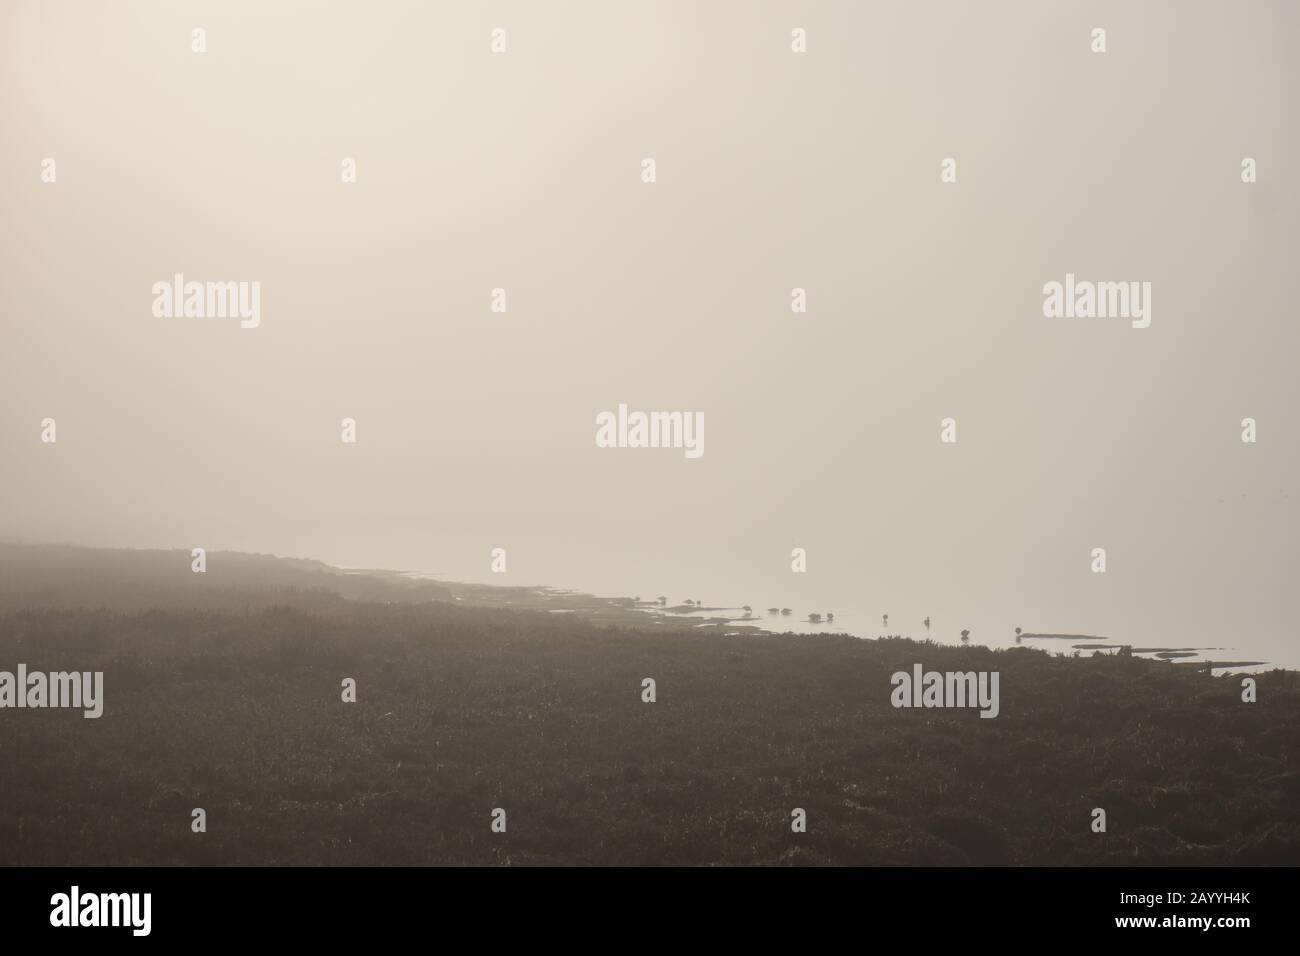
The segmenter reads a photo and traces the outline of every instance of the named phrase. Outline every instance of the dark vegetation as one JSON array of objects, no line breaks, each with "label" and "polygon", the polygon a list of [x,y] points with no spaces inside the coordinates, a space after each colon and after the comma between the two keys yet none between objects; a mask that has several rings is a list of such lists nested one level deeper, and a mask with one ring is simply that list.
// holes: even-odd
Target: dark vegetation
[{"label": "dark vegetation", "polygon": [[[1258,674],[1259,703],[1242,704],[1240,679],[1137,658],[1059,658],[1028,648],[941,647],[915,641],[720,633],[611,624],[584,615],[459,604],[446,599],[455,587],[340,574],[319,564],[230,555],[192,576],[187,553],[101,552],[0,547],[0,670],[104,670],[105,713],[96,721],[69,710],[0,710],[0,863],[7,864],[1293,864],[1300,863],[1300,684],[1294,671]],[[890,708],[890,674],[919,662],[928,669],[1001,671],[1001,715],[992,721],[967,711]],[[1090,832],[1092,808],[1106,808],[1109,833]],[[507,809],[508,833],[489,831],[492,808]],[[791,833],[790,810],[807,809],[808,833]],[[340,702],[342,678],[357,679],[358,703]],[[208,833],[190,832],[193,807],[207,810]],[[644,677],[657,680],[658,702],[640,700]]]}]

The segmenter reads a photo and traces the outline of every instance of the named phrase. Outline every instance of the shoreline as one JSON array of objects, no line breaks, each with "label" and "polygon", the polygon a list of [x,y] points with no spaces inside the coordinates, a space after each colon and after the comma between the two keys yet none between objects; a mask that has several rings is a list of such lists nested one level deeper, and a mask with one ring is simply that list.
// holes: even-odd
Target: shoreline
[{"label": "shoreline", "polygon": [[[545,585],[498,585],[445,581],[418,571],[397,571],[342,569],[349,573],[396,575],[408,580],[433,582],[452,591],[456,601],[470,606],[509,607],[553,613],[572,613],[601,624],[625,624],[653,631],[662,625],[708,630],[727,636],[750,634],[785,635],[808,637],[824,634],[849,636],[863,641],[899,637],[943,647],[964,646],[911,635],[866,635],[832,627],[834,622],[813,621],[809,618],[791,618],[791,623],[814,625],[828,624],[826,629],[796,631],[774,625],[784,616],[766,611],[738,617],[713,612],[744,610],[744,606],[696,606],[688,603],[664,605],[631,597],[602,597],[578,590]],[[1251,673],[1263,669],[1288,669],[1274,666],[1268,661],[1234,659],[1240,655],[1225,655],[1226,660],[1201,655],[1205,651],[1231,651],[1225,647],[1178,647],[1127,645],[1099,635],[1025,632],[1013,646],[1031,647],[1052,655],[1050,648],[1033,642],[1070,641],[1071,657],[1118,656],[1126,646],[1135,658],[1157,662],[1166,662],[1178,667],[1205,670],[1210,664],[1214,673]],[[968,645],[997,650],[1001,646],[975,640]],[[506,594],[514,595],[516,599],[501,599]]]}]

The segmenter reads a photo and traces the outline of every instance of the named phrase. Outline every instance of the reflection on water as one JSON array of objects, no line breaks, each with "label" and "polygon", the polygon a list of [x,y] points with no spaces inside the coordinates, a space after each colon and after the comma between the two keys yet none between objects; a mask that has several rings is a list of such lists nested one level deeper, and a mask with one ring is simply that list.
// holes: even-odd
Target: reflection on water
[{"label": "reflection on water", "polygon": [[896,637],[956,646],[964,643],[991,648],[1033,647],[1057,656],[1127,655],[1160,661],[1175,667],[1209,669],[1214,673],[1251,672],[1279,667],[1300,668],[1300,658],[1288,651],[1280,656],[1260,650],[1274,645],[1243,635],[1243,644],[1226,641],[1221,644],[1190,646],[1124,635],[1124,639],[1095,634],[1044,632],[969,619],[914,606],[890,608],[897,614],[865,612],[860,608],[812,608],[753,602],[750,606],[709,603],[692,599],[601,597],[577,590],[531,586],[508,586],[449,582],[429,572],[404,572],[404,576],[436,580],[458,601],[466,604],[543,608],[554,613],[577,613],[604,623],[625,624],[647,620],[653,624],[713,629],[719,634],[736,635],[760,632],[806,634],[834,633],[869,639]]},{"label": "reflection on water", "polygon": [[[898,627],[889,628],[887,616],[875,617],[873,626],[862,627],[863,615],[783,609],[747,610],[742,608],[683,605],[663,605],[642,601],[637,608],[667,623],[691,624],[696,627],[720,627],[728,634],[742,634],[751,629],[772,633],[816,634],[821,633],[842,633],[865,638],[900,637],[952,645],[963,644],[961,637],[947,640],[925,627],[906,629],[907,633],[897,633]],[[1259,660],[1230,647],[1177,647],[1128,645],[1096,635],[1015,632],[1003,641],[981,640],[971,632],[968,644],[993,648],[1035,647],[1058,656],[1079,657],[1108,655],[1137,657],[1211,669],[1214,674],[1256,672],[1280,665]]]}]

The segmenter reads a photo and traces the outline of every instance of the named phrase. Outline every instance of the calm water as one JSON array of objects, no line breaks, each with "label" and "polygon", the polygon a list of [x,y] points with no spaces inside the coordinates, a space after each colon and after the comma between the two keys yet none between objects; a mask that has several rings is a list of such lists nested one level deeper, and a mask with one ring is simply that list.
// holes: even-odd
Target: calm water
[{"label": "calm water", "polygon": [[[1075,648],[1078,643],[1153,649],[1138,656],[1155,657],[1158,650],[1187,655],[1176,658],[1185,661],[1262,661],[1265,665],[1232,669],[1257,670],[1281,666],[1300,670],[1300,644],[1286,631],[1243,626],[1234,630],[1220,628],[1186,613],[1177,616],[1149,611],[1142,621],[1107,605],[1088,605],[1060,614],[1042,608],[1056,602],[1040,597],[1037,606],[1017,613],[999,614],[997,597],[981,593],[969,602],[974,606],[968,614],[937,601],[927,604],[882,598],[838,600],[832,595],[854,591],[828,576],[774,574],[764,585],[699,587],[698,573],[682,572],[670,576],[677,586],[621,587],[606,581],[573,590],[610,598],[636,596],[647,602],[662,594],[668,598],[668,607],[680,606],[688,598],[701,601],[705,610],[683,612],[687,618],[701,620],[718,617],[771,631],[800,633],[841,632],[864,638],[893,635],[947,645],[961,645],[961,630],[970,630],[970,644],[998,648],[1016,647],[1015,628],[1020,626],[1025,633],[1078,635],[1077,639],[1025,639],[1022,645],[1060,654],[1090,656],[1093,648]],[[570,583],[524,581],[513,575],[479,575],[476,584],[570,587]],[[443,580],[475,580],[471,577],[432,571],[420,575]],[[789,616],[767,614],[771,606],[792,608]],[[1033,604],[1013,593],[1005,602]],[[753,619],[745,620],[742,605],[752,605]],[[813,623],[808,617],[813,611],[823,615],[823,622]],[[824,621],[827,612],[836,615],[833,623]],[[929,630],[922,622],[930,617]]]},{"label": "calm water", "polygon": [[[914,627],[891,616],[887,627],[879,616],[835,613],[834,622],[811,622],[808,612],[785,615],[768,613],[766,609],[754,609],[748,618],[740,608],[696,611],[675,612],[668,617],[694,619],[703,622],[722,617],[737,625],[755,627],[775,633],[847,633],[858,637],[873,638],[889,635],[905,637],[948,645],[961,645],[960,628],[955,636],[936,632],[936,623],[932,617],[928,633],[922,618],[919,626]],[[1014,632],[1004,636],[993,634],[980,640],[972,628],[968,644],[997,648],[1020,646],[1037,648],[1053,654],[1092,656],[1099,648],[1104,653],[1113,653],[1122,643],[1097,635],[1023,638],[1018,646]],[[1137,643],[1133,655],[1147,658],[1197,662],[1262,660],[1237,647],[1189,647]],[[1254,665],[1215,668],[1215,672],[1253,672],[1279,666],[1293,666],[1274,661]],[[649,608],[647,614],[661,613]]]}]

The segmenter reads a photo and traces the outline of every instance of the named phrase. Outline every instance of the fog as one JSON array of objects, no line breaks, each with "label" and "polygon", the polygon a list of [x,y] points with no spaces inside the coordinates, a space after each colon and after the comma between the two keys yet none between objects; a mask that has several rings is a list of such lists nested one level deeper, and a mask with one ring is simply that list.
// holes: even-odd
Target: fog
[{"label": "fog", "polygon": [[[1300,664],[1290,598],[1297,572],[1297,334],[1293,280],[1297,248],[1297,7],[1288,3],[566,3],[408,4],[17,2],[0,9],[1,155],[0,540],[239,550],[318,558],[340,566],[414,569],[447,578],[836,612],[844,627],[875,636],[880,612],[917,638],[926,613],[945,640],[967,626],[978,640],[1019,626],[1178,646],[1227,645],[1276,663]],[[699,413],[707,423],[704,453],[596,446],[597,416],[618,408]],[[1066,279],[1150,283],[1148,328],[1121,318],[1045,318],[1043,286]],[[155,316],[153,286],[178,274],[197,281],[260,283],[260,320]],[[807,549],[808,573],[791,572],[793,548]],[[807,53],[792,53],[791,29],[807,30]],[[1257,160],[1258,182],[1242,183],[1242,158]],[[791,312],[791,289],[806,289],[807,313]],[[1106,28],[1107,52],[1091,52],[1092,28]],[[489,571],[495,547],[508,554],[506,574]],[[506,53],[490,51],[494,27],[506,29]],[[206,29],[206,53],[191,51],[193,28]],[[355,419],[357,442],[341,441],[342,419]],[[1107,572],[1093,573],[1093,548],[1106,549]],[[1257,421],[1258,441],[1241,441],[1245,417]],[[57,421],[57,442],[42,442],[43,419]],[[343,160],[356,160],[356,183],[341,182]],[[956,159],[957,182],[940,182],[947,157]],[[950,416],[958,441],[939,440]]]}]

